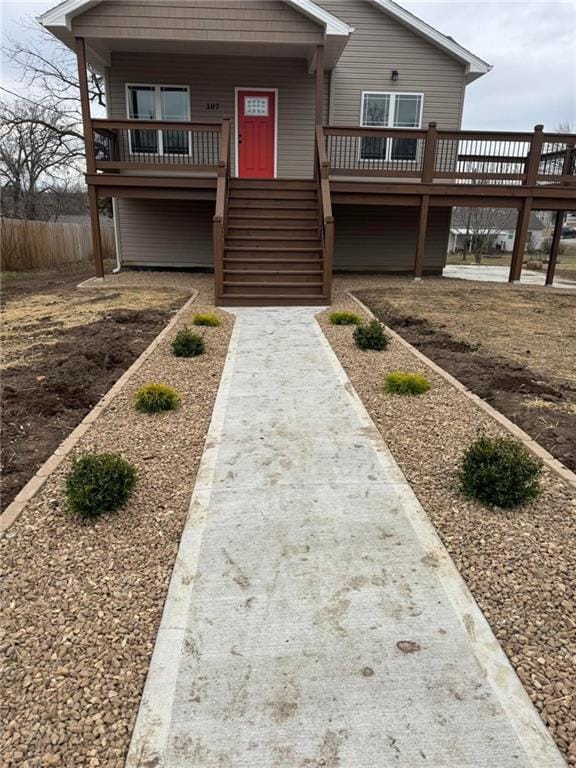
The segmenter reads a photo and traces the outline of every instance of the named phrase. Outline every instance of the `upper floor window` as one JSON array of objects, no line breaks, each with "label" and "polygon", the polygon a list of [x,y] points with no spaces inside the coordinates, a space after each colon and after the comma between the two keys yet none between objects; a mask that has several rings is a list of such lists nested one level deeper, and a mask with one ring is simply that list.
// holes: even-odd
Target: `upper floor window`
[{"label": "upper floor window", "polygon": [[[189,121],[190,115],[189,90],[187,86],[151,85],[127,85],[128,118],[136,120],[164,120],[174,122]],[[189,132],[182,130],[132,130],[130,134],[130,150],[132,154],[140,153],[149,154],[189,154]]]},{"label": "upper floor window", "polygon": [[[368,127],[420,128],[421,123],[423,94],[402,93],[362,92],[362,105],[361,126]],[[416,160],[417,148],[417,140],[408,138],[390,139],[374,137],[364,137],[361,142],[360,157],[364,160],[382,160],[386,161],[403,160]]]}]

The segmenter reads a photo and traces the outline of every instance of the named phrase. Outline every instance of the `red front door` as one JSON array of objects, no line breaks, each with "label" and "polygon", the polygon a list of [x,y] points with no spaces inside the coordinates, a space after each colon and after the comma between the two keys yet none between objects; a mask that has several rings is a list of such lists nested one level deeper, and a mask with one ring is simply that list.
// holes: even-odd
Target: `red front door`
[{"label": "red front door", "polygon": [[275,172],[275,116],[276,106],[275,91],[247,90],[237,91],[238,137],[238,174],[240,178],[274,178]]}]

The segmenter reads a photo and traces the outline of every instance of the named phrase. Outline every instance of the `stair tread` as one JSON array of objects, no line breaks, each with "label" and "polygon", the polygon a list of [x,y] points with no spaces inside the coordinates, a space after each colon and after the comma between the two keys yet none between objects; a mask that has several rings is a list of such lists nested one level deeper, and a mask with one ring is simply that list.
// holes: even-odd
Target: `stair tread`
[{"label": "stair tread", "polygon": [[225,269],[223,274],[227,275],[285,275],[289,276],[298,275],[322,275],[322,270],[241,270]]},{"label": "stair tread", "polygon": [[258,250],[283,253],[287,253],[322,252],[322,247],[292,247],[288,246],[278,247],[269,247],[257,249],[249,246],[226,246],[225,251],[253,252],[254,250]]},{"label": "stair tread", "polygon": [[231,263],[247,263],[245,262],[254,263],[302,263],[311,264],[315,262],[322,263],[321,259],[278,258],[246,257],[225,257],[224,261]]},{"label": "stair tread", "polygon": [[314,288],[322,286],[322,282],[312,283],[314,282],[307,283],[299,281],[293,282],[284,282],[264,281],[260,282],[252,281],[244,281],[240,283],[228,281],[225,280],[222,285],[236,287],[275,287],[284,288],[289,287]]},{"label": "stair tread", "polygon": [[283,294],[279,293],[263,294],[249,294],[223,294],[221,298],[223,299],[230,298],[235,300],[240,299],[254,299],[258,300],[265,299],[286,299],[290,300],[299,298],[306,299],[310,299],[317,298],[323,301],[324,297],[323,294]]}]

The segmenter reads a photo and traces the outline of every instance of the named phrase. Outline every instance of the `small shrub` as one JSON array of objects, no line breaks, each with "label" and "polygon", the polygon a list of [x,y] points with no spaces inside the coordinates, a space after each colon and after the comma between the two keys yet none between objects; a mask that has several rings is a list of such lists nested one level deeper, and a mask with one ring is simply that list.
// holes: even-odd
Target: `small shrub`
[{"label": "small shrub", "polygon": [[334,325],[360,325],[362,321],[359,315],[352,312],[344,311],[338,311],[332,312],[329,316],[329,322]]},{"label": "small shrub", "polygon": [[220,326],[221,322],[219,318],[214,314],[210,313],[199,313],[194,316],[193,320],[193,324],[197,326],[216,327]]},{"label": "small shrub", "polygon": [[520,443],[510,438],[492,438],[482,434],[466,451],[460,471],[461,490],[466,496],[476,499],[486,506],[506,508],[516,507],[536,498],[539,494],[539,480],[541,472],[541,463],[532,457]]},{"label": "small shrub", "polygon": [[408,373],[400,371],[394,371],[387,375],[385,379],[384,390],[389,394],[412,395],[419,395],[428,391],[431,386],[427,379],[417,374]]},{"label": "small shrub", "polygon": [[134,402],[136,410],[149,414],[153,414],[165,411],[176,410],[180,399],[178,393],[172,388],[166,385],[158,383],[148,383],[139,388],[136,392],[134,398]]},{"label": "small shrub", "polygon": [[204,338],[187,327],[184,327],[178,331],[171,345],[172,352],[175,356],[188,358],[197,356],[205,352],[205,347]]},{"label": "small shrub", "polygon": [[391,339],[384,333],[384,327],[379,321],[375,319],[366,324],[358,326],[354,332],[354,339],[357,346],[363,350],[383,350],[387,348]]},{"label": "small shrub", "polygon": [[136,469],[116,453],[86,453],[74,461],[66,480],[66,493],[69,511],[82,517],[91,518],[97,517],[105,512],[113,512],[124,506],[130,496],[136,481]]}]

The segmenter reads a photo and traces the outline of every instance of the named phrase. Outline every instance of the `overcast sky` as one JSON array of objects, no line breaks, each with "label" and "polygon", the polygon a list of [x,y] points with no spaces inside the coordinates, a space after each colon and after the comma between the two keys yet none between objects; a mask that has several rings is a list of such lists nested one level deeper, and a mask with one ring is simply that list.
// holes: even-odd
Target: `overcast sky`
[{"label": "overcast sky", "polygon": [[[553,129],[561,122],[569,122],[576,127],[576,0],[484,0],[473,2],[465,0],[399,0],[399,4],[453,38],[494,66],[493,70],[468,87],[464,115],[464,128],[525,130],[543,122],[546,128]],[[55,0],[0,0],[2,7],[3,34],[21,35],[17,20],[26,15],[36,16],[56,4]],[[15,74],[9,62],[3,61],[3,86],[17,91]]]}]

